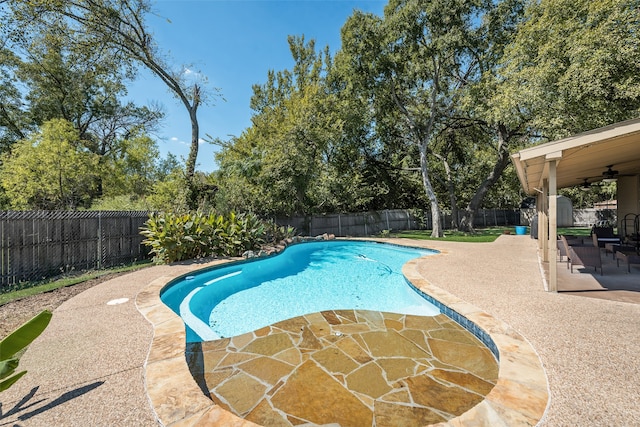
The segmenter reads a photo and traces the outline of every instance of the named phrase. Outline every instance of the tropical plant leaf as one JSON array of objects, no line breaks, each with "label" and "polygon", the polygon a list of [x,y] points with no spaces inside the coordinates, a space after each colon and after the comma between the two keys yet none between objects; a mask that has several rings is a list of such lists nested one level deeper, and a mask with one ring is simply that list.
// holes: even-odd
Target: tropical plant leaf
[{"label": "tropical plant leaf", "polygon": [[0,392],[1,392],[7,389],[16,382],[23,376],[27,373],[27,371],[23,371],[19,373],[8,379],[1,382],[0,383]]},{"label": "tropical plant leaf", "polygon": [[12,358],[5,360],[0,360],[0,380],[5,378],[13,374],[19,363],[19,358]]},{"label": "tropical plant leaf", "polygon": [[47,326],[52,316],[52,312],[45,310],[40,313],[30,320],[28,321],[0,342],[0,360],[4,360],[9,359],[25,348],[42,333]]}]

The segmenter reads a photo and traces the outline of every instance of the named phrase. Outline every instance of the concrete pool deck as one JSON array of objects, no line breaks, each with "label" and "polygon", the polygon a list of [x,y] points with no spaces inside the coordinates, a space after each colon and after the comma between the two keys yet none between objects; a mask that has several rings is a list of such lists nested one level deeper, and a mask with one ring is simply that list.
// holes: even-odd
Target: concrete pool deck
[{"label": "concrete pool deck", "polygon": [[[156,415],[177,421],[174,425],[193,425],[194,418],[183,420],[187,415],[205,412],[200,403],[211,404],[193,381],[186,389],[164,376],[145,371],[155,364],[170,373],[183,370],[184,366],[176,364],[185,348],[167,337],[182,328],[181,322],[165,322],[154,331],[134,305],[135,299],[147,317],[161,316],[162,307],[153,307],[154,288],[159,289],[171,278],[204,266],[204,264],[152,267],[122,276],[89,289],[58,308],[49,327],[24,355],[20,366],[30,372],[8,391],[2,393],[0,425],[157,425]],[[527,236],[501,236],[496,242],[488,244],[470,244],[439,242],[416,242],[446,253],[421,260],[413,266],[415,278],[461,299],[460,305],[479,312],[477,307],[524,337],[536,351],[547,373],[551,400],[539,424],[557,426],[640,425],[640,409],[636,403],[640,394],[640,304],[544,292],[542,275],[535,242]],[[127,302],[109,306],[106,302],[127,297]],[[208,412],[211,421],[227,412]],[[527,425],[512,419],[502,425]],[[164,404],[151,406],[157,397],[164,399]],[[232,425],[250,425],[247,421],[235,420]],[[484,405],[484,413],[475,420],[489,419]],[[507,353],[501,354],[501,370]]]}]

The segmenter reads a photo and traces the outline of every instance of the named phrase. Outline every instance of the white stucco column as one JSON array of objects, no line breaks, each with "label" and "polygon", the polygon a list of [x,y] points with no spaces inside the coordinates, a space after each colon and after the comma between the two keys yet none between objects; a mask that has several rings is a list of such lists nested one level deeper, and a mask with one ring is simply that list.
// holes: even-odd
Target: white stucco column
[{"label": "white stucco column", "polygon": [[544,211],[545,207],[544,206],[544,199],[542,193],[538,192],[536,195],[536,201],[537,223],[537,240],[538,248],[541,252],[543,244],[542,240],[543,238],[543,231]]},{"label": "white stucco column", "polygon": [[548,287],[550,292],[557,292],[557,190],[556,171],[557,161],[552,159],[549,163],[549,231],[548,236],[549,280]]},{"label": "white stucco column", "polygon": [[544,179],[543,181],[542,196],[542,220],[540,230],[541,228],[541,250],[542,254],[543,262],[549,262],[548,255],[549,255],[548,250],[549,243],[548,240],[549,211],[548,200],[548,180]]}]

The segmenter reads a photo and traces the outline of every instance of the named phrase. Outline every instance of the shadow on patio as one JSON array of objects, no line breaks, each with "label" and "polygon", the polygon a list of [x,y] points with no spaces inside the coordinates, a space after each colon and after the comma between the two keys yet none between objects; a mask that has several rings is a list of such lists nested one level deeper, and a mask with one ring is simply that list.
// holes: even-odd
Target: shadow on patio
[{"label": "shadow on patio", "polygon": [[[593,267],[573,266],[573,274],[568,267],[566,256],[561,261],[557,260],[558,282],[558,292],[574,295],[640,304],[640,264],[631,264],[629,273],[627,264],[621,260],[619,267],[611,253],[605,255],[605,251],[601,248],[601,257],[604,275],[601,275],[599,269],[596,273]],[[543,262],[545,280],[549,281],[549,263]]]}]

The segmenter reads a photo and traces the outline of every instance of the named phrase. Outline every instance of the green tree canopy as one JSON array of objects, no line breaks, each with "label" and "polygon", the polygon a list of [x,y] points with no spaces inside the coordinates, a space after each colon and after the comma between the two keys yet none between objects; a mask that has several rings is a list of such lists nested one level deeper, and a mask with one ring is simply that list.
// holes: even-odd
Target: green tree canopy
[{"label": "green tree canopy", "polygon": [[496,98],[501,111],[511,114],[527,114],[530,118],[530,126],[545,138],[556,139],[613,123],[640,115],[640,4],[638,0],[543,0],[531,2],[527,5],[525,20],[507,47],[500,72],[501,81],[497,89],[500,96]]},{"label": "green tree canopy", "polygon": [[208,101],[207,93],[203,88],[207,80],[203,75],[199,81],[193,82],[187,79],[183,67],[174,68],[163,54],[146,25],[145,17],[152,12],[152,3],[146,0],[78,0],[61,2],[49,0],[17,0],[10,3],[11,11],[18,22],[26,28],[59,28],[64,25],[68,43],[78,48],[96,52],[107,52],[117,58],[120,66],[125,68],[129,72],[133,72],[136,66],[143,66],[160,79],[185,108],[189,114],[191,129],[191,142],[189,154],[185,164],[186,183],[189,187],[189,201],[193,208],[197,205],[198,192],[194,180],[196,163],[200,139],[200,131],[198,119],[198,108]]},{"label": "green tree canopy", "polygon": [[68,122],[61,119],[54,119],[43,124],[41,131],[29,138],[16,143],[11,153],[4,155],[1,181],[12,208],[17,209],[73,209],[88,205],[99,175],[98,156],[88,151],[79,137],[78,131]]},{"label": "green tree canopy", "polygon": [[218,202],[225,209],[242,209],[271,214],[284,214],[333,211],[342,207],[366,204],[370,198],[368,186],[360,185],[363,176],[357,172],[357,164],[346,165],[342,146],[346,122],[340,101],[327,82],[327,76],[333,66],[328,51],[316,52],[314,41],[305,42],[304,37],[289,37],[289,45],[295,64],[292,70],[270,71],[265,84],[255,85],[251,105],[254,111],[252,126],[239,137],[222,144],[224,149],[216,156],[220,166],[218,177],[220,188]]},{"label": "green tree canopy", "polygon": [[452,117],[457,116],[461,103],[461,91],[481,75],[488,46],[483,40],[484,28],[478,23],[493,6],[491,2],[471,1],[446,1],[392,0],[385,9],[384,18],[355,11],[341,30],[343,46],[336,61],[342,63],[350,79],[371,101],[375,114],[376,132],[382,144],[388,144],[395,139],[404,141],[407,146],[406,155],[417,155],[425,194],[429,201],[432,220],[434,237],[442,236],[440,225],[440,203],[433,181],[431,154],[439,154],[442,161],[447,157],[434,151],[438,133],[451,126]]}]

